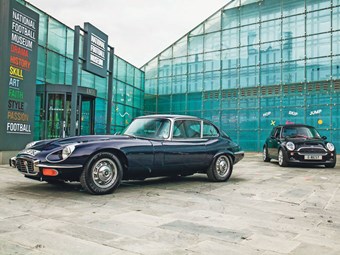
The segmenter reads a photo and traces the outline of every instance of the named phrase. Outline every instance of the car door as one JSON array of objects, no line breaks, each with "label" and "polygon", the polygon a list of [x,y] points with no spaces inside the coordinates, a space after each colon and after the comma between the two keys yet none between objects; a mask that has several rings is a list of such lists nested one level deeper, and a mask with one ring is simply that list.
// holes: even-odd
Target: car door
[{"label": "car door", "polygon": [[179,120],[176,120],[173,125],[172,134],[171,140],[167,140],[163,142],[162,150],[164,154],[164,160],[163,171],[174,174],[193,172],[197,171],[205,167],[207,163],[206,157],[207,159],[206,145],[207,139],[201,138],[201,133],[202,121],[198,120],[188,120],[183,119]]},{"label": "car door", "polygon": [[278,154],[278,150],[280,143],[280,138],[282,127],[278,127],[276,128],[275,128],[274,132],[272,132],[270,137],[268,139],[268,149],[269,157],[272,158],[277,158]]}]

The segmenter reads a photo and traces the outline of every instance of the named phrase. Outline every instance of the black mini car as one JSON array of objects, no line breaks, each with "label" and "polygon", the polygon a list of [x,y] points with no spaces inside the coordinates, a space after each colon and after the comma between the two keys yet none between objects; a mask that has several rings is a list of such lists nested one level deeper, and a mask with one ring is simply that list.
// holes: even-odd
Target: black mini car
[{"label": "black mini car", "polygon": [[296,124],[290,124],[288,125],[280,125],[274,128],[271,133],[269,138],[267,138],[263,147],[263,161],[268,162],[272,159],[277,159],[280,166],[284,167],[294,163],[298,163],[320,165],[324,165],[328,168],[334,168],[336,164],[336,150],[334,145],[330,142],[326,141],[327,137],[321,137],[315,128],[311,126]]},{"label": "black mini car", "polygon": [[231,175],[234,165],[243,158],[244,153],[237,144],[232,141],[226,134],[210,122],[196,117],[176,115],[151,115],[136,118],[121,135],[104,135],[71,137],[63,139],[47,140],[38,141],[28,144],[24,150],[10,160],[10,165],[16,168],[26,177],[31,179],[50,182],[67,181],[79,181],[85,190],[93,194],[104,194],[112,192],[117,188],[122,180],[138,180],[150,177],[163,176],[190,175],[196,173],[206,173],[211,181],[227,181]]}]

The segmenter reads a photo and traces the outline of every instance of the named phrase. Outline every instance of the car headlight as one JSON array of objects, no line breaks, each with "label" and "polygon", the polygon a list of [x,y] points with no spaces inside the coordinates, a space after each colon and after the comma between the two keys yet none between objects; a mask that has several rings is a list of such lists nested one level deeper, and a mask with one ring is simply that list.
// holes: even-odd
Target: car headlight
[{"label": "car headlight", "polygon": [[36,141],[28,143],[25,147],[25,149],[28,149],[34,146],[37,142],[38,141]]},{"label": "car headlight", "polygon": [[286,143],[286,147],[289,151],[293,151],[295,148],[295,146],[293,142],[288,142]]},{"label": "car headlight", "polygon": [[329,151],[334,151],[335,147],[332,143],[327,143],[326,146]]},{"label": "car headlight", "polygon": [[75,145],[67,145],[62,151],[62,159],[64,160],[70,156],[75,149]]}]

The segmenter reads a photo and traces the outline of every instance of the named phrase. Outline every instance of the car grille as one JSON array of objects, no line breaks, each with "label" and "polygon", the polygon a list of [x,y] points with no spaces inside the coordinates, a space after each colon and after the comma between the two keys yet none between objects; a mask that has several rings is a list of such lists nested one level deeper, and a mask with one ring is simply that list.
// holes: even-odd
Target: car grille
[{"label": "car grille", "polygon": [[322,147],[303,147],[298,149],[298,153],[301,155],[314,154],[323,155],[327,155],[327,150]]},{"label": "car grille", "polygon": [[37,175],[38,173],[39,172],[35,171],[34,162],[31,160],[19,158],[17,158],[16,163],[17,169],[21,172],[25,174],[33,175]]}]

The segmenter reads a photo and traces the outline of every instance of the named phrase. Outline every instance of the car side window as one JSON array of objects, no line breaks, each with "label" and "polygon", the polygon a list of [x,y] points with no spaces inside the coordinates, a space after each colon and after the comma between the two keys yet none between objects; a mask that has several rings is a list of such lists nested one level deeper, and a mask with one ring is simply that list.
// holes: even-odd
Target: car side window
[{"label": "car side window", "polygon": [[218,137],[219,135],[219,134],[216,128],[212,125],[208,123],[204,123],[203,126],[203,137]]},{"label": "car side window", "polygon": [[280,138],[281,130],[281,128],[278,128],[276,129],[275,138]]},{"label": "car side window", "polygon": [[173,131],[173,139],[185,139],[200,138],[201,128],[201,126],[200,121],[184,120],[177,120],[176,122],[175,120]]}]

